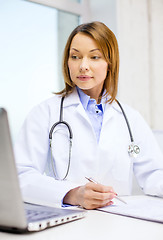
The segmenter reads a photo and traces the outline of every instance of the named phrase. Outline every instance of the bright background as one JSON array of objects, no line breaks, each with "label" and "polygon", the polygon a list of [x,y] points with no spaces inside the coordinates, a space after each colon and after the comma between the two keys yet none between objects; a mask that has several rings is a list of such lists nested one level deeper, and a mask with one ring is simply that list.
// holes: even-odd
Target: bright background
[{"label": "bright background", "polygon": [[[163,86],[163,63],[162,59],[163,53],[163,0],[83,0],[82,2],[73,0],[52,0],[56,8],[34,3],[27,0],[0,0],[0,106],[6,108],[8,112],[12,136],[14,141],[26,116],[32,107],[42,101],[46,98],[52,96],[52,92],[57,91],[63,88],[63,79],[61,73],[61,60],[64,46],[67,38],[72,29],[80,23],[94,20],[103,21],[115,34],[119,42],[120,56],[120,73],[118,98],[136,109],[141,113],[152,129],[163,130],[163,98],[162,94]],[[49,2],[45,0],[39,0],[43,3]]]}]

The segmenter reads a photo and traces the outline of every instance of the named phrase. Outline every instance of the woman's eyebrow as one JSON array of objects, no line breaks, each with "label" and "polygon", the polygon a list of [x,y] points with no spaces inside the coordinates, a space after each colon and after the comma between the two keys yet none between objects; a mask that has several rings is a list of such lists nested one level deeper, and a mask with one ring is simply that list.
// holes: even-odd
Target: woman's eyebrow
[{"label": "woman's eyebrow", "polygon": [[98,49],[93,49],[89,51],[91,52],[96,51],[100,51],[100,49],[96,48]]},{"label": "woman's eyebrow", "polygon": [[[88,52],[100,51],[100,49],[96,48],[98,49],[93,49]],[[81,52],[79,50],[75,48],[71,48],[70,50],[73,50],[77,52]]]},{"label": "woman's eyebrow", "polygon": [[70,50],[73,50],[78,52],[80,51],[75,48],[71,48]]}]

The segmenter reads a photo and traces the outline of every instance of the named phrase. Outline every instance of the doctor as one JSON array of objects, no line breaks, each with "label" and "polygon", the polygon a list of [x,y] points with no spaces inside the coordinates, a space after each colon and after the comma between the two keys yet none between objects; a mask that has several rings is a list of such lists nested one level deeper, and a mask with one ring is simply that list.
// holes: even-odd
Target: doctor
[{"label": "doctor", "polygon": [[[163,156],[150,129],[139,113],[123,103],[121,109],[116,99],[118,84],[119,60],[119,54],[117,41],[115,36],[111,30],[101,22],[93,22],[78,26],[70,35],[66,44],[63,59],[63,71],[65,83],[65,87],[61,92],[56,94],[51,98],[33,108],[26,119],[18,137],[15,147],[16,159],[20,182],[24,200],[31,200],[52,203],[79,205],[87,209],[92,209],[112,204],[112,201],[116,195],[127,195],[131,194],[132,188],[132,177],[134,172],[140,186],[143,190],[145,194],[155,195],[163,197]],[[140,152],[136,158],[128,154],[128,147],[131,141],[128,127],[123,113],[123,109],[127,117],[134,139],[135,144],[140,148]],[[88,182],[85,177],[91,177],[99,183]],[[61,101],[63,105],[61,108]]]}]

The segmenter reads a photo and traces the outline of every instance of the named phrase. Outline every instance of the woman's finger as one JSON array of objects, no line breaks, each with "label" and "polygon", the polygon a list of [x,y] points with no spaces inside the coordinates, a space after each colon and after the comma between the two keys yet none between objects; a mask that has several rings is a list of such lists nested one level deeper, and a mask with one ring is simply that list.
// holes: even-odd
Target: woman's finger
[{"label": "woman's finger", "polygon": [[103,193],[109,193],[107,192],[114,193],[116,195],[117,195],[113,188],[110,186],[106,186],[101,184],[97,184],[92,182],[90,182],[85,185],[87,189],[88,188],[89,188],[95,191]]}]

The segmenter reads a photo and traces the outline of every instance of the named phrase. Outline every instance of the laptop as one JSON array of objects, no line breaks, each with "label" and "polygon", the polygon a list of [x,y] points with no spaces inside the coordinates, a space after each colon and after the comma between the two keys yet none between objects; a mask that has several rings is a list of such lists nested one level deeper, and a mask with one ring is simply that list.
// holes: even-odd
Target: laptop
[{"label": "laptop", "polygon": [[7,113],[4,108],[0,108],[0,230],[3,231],[16,232],[20,233],[27,232],[39,231],[47,228],[55,226],[75,220],[79,219],[85,216],[86,211],[82,209],[72,209],[51,207],[34,204],[28,203],[24,203],[21,194],[15,161],[14,157],[10,132]]}]

